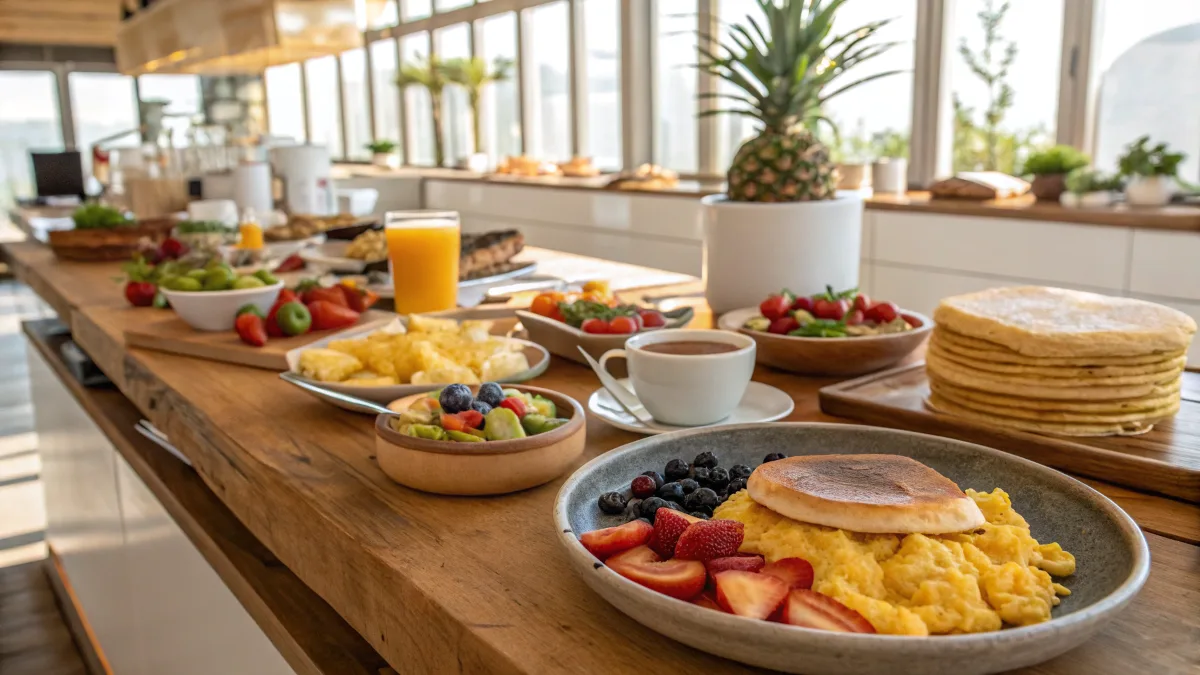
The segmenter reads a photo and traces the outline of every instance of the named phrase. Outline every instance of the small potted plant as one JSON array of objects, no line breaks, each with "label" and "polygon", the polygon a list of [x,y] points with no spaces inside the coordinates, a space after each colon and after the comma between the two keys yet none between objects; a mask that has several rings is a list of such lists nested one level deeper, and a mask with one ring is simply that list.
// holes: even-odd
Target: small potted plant
[{"label": "small potted plant", "polygon": [[444,76],[448,82],[462,86],[466,91],[472,115],[472,125],[474,153],[466,158],[465,165],[467,169],[481,173],[489,169],[489,158],[483,150],[483,142],[481,130],[481,99],[483,87],[489,83],[507,81],[511,76],[514,64],[511,59],[497,58],[490,67],[484,59],[477,57],[472,58],[458,58],[445,61],[442,65]]},{"label": "small potted plant", "polygon": [[859,120],[854,132],[850,135],[837,138],[835,133],[835,142],[830,144],[838,175],[837,190],[857,190],[871,185],[870,164],[868,160],[872,152],[872,144],[865,131],[863,121]]},{"label": "small potted plant", "polygon": [[372,165],[383,168],[395,168],[398,163],[398,158],[395,152],[397,145],[394,141],[383,139],[376,139],[367,144],[366,148],[372,152]]},{"label": "small potted plant", "polygon": [[[699,115],[740,114],[757,120],[757,133],[742,144],[729,164],[726,193],[704,197],[704,277],[707,301],[715,315],[759,303],[763,293],[785,288],[803,296],[817,293],[829,285],[850,288],[858,285],[864,203],[861,197],[836,194],[837,174],[829,149],[814,135],[818,123],[833,126],[825,112],[826,104],[841,93],[903,71],[886,69],[849,81],[845,76],[890,47],[870,42],[889,21],[875,21],[852,30],[834,29],[834,16],[843,2],[820,3],[821,11],[812,11],[812,0],[759,1],[763,16],[729,26],[729,39],[713,50],[701,47],[699,69],[729,83],[734,93],[707,93],[700,96],[730,105],[701,111]],[[701,34],[701,46],[709,39]]]},{"label": "small potted plant", "polygon": [[1167,145],[1163,142],[1149,148],[1150,136],[1143,136],[1126,147],[1126,152],[1119,158],[1118,163],[1121,175],[1130,178],[1125,190],[1126,201],[1132,206],[1162,206],[1168,203],[1176,190],[1178,166],[1186,156],[1182,153],[1168,152]]},{"label": "small potted plant", "polygon": [[1120,175],[1108,174],[1086,167],[1080,167],[1068,173],[1064,180],[1065,191],[1061,194],[1059,200],[1062,205],[1068,207],[1101,207],[1110,205],[1115,201],[1116,195],[1124,188],[1124,183]]},{"label": "small potted plant", "polygon": [[874,134],[872,141],[876,158],[872,166],[872,185],[875,194],[904,194],[907,190],[907,170],[908,136],[893,129]]},{"label": "small potted plant", "polygon": [[1072,146],[1064,145],[1058,145],[1038,151],[1029,155],[1024,164],[1024,173],[1033,176],[1031,191],[1039,201],[1058,201],[1067,188],[1065,183],[1067,174],[1090,164],[1090,158]]}]

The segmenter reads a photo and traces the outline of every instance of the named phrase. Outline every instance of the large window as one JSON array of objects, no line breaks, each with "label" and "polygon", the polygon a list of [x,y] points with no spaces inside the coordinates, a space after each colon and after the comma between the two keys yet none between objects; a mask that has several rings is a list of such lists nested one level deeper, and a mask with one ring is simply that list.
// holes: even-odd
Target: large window
[{"label": "large window", "polygon": [[161,100],[167,102],[163,121],[164,135],[171,145],[180,147],[188,144],[187,131],[191,128],[193,120],[203,113],[199,77],[195,75],[159,75],[151,74],[138,77],[138,92],[142,101]]},{"label": "large window", "polygon": [[307,106],[310,135],[309,139],[312,144],[326,146],[334,159],[343,157],[338,79],[338,63],[336,57],[328,56],[305,61],[305,77],[307,89]]},{"label": "large window", "polygon": [[56,79],[53,73],[45,71],[0,71],[0,91],[8,92],[0,98],[0,207],[10,206],[16,198],[32,197],[35,193],[29,154],[30,150],[45,151],[63,151],[63,140]]},{"label": "large window", "polygon": [[[431,104],[428,90],[419,86],[410,86],[405,88],[404,99],[407,123],[407,130],[406,146],[409,150],[408,157],[410,163],[421,165],[433,165],[435,161]],[[429,56],[429,40],[428,33],[419,33],[402,37],[400,41],[401,60],[402,64],[427,64]]]},{"label": "large window", "polygon": [[[450,85],[445,90],[443,96],[443,132],[445,157],[448,164],[454,166],[473,151],[470,129],[470,110],[465,89],[458,85]],[[450,26],[439,30],[433,34],[436,41],[435,51],[439,59],[443,61],[471,58],[470,31],[468,24],[463,23]]]},{"label": "large window", "polygon": [[696,32],[697,26],[697,0],[658,0],[655,5],[657,31],[655,41],[653,121],[654,155],[656,162],[669,168],[687,173],[699,171],[697,144],[697,72],[694,67],[698,61]]},{"label": "large window", "polygon": [[302,78],[301,65],[296,63],[266,69],[264,75],[268,114],[268,126],[271,135],[290,138],[302,143],[307,139],[305,127],[305,107],[302,94]]},{"label": "large window", "polygon": [[[715,117],[717,140],[716,172],[723,173],[730,164],[734,155],[743,142],[755,134],[759,126],[758,121],[748,116],[733,114],[723,114]],[[737,25],[749,27],[748,17],[752,17],[760,26],[764,25],[761,11],[756,0],[720,0],[718,4],[719,29],[718,33],[720,45],[729,43],[731,35],[731,26]],[[741,90],[723,79],[718,79],[716,83],[718,93],[725,95],[744,95]],[[743,105],[730,99],[722,98],[714,98],[712,107],[719,109],[739,109]]]},{"label": "large window", "polygon": [[400,103],[399,93],[395,83],[397,73],[397,59],[396,42],[393,38],[374,42],[370,45],[374,114],[374,128],[373,139],[390,140],[397,143],[401,142]]},{"label": "large window", "polygon": [[1200,81],[1195,76],[1200,60],[1200,4],[1192,0],[1157,0],[1150,12],[1146,3],[1127,0],[1107,0],[1103,11],[1097,63],[1094,67],[1100,81],[1096,108],[1095,141],[1095,159],[1097,166],[1105,170],[1115,170],[1126,145],[1148,133],[1154,142],[1165,142],[1187,156],[1179,171],[1189,181],[1200,181]]},{"label": "large window", "polygon": [[598,168],[610,170],[620,169],[622,160],[620,24],[620,2],[616,0],[582,0],[583,21],[588,30],[577,38],[584,40],[586,50],[586,59],[582,66],[586,74],[584,95],[587,125],[586,148]]},{"label": "large window", "polygon": [[366,61],[364,49],[359,48],[345,52],[340,56],[341,68],[341,79],[345,116],[345,158],[350,159],[367,160],[372,155],[366,146],[372,139],[366,75]]},{"label": "large window", "polygon": [[[123,131],[135,131],[139,125],[133,78],[113,73],[72,72],[67,76],[73,111],[76,147],[81,151],[85,175],[91,175],[91,145],[102,139]],[[117,144],[126,145],[137,142],[137,135],[132,133],[128,137],[120,139]]]},{"label": "large window", "polygon": [[432,0],[398,0],[401,4],[401,8],[400,12],[404,21],[412,21],[430,16],[432,11]]},{"label": "large window", "polygon": [[490,84],[484,88],[481,98],[481,130],[484,142],[484,150],[494,161],[509,155],[521,155],[521,121],[516,79],[516,69],[520,67],[517,57],[516,30],[516,15],[512,11],[479,21],[476,30],[480,45],[480,55],[492,69],[497,59],[507,59],[516,63],[507,80]]},{"label": "large window", "polygon": [[536,158],[551,161],[565,161],[571,157],[571,111],[568,62],[568,11],[567,0],[558,1],[524,11],[525,31],[523,36],[528,64],[525,83],[526,87],[527,126],[526,153]]},{"label": "large window", "polygon": [[1003,0],[959,0],[953,4],[954,22],[953,40],[947,42],[955,47],[951,71],[954,106],[953,169],[958,170],[996,170],[1018,174],[1026,156],[1034,149],[1054,142],[1063,24],[1063,0],[1046,0],[1010,3]]}]

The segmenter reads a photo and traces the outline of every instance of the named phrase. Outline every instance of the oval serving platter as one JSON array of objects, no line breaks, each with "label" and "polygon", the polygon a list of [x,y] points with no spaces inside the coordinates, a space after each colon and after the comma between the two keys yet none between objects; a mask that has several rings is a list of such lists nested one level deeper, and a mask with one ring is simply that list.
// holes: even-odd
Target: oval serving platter
[{"label": "oval serving platter", "polygon": [[[1149,550],[1135,521],[1106,497],[1064,474],[1019,457],[974,444],[905,431],[829,424],[778,423],[737,425],[648,437],[602,455],[577,470],[560,489],[554,509],[555,528],[573,568],[594,591],[643,625],[700,650],[756,666],[812,675],[969,675],[995,673],[1043,662],[1084,643],[1132,601],[1149,574]],[[595,501],[603,492],[627,489],[630,478],[650,469],[659,470],[672,458],[688,459],[705,450],[715,453],[724,467],[739,463],[756,468],[767,453],[782,451],[789,455],[890,453],[911,457],[941,472],[964,489],[1005,489],[1039,541],[1057,541],[1077,558],[1077,572],[1061,581],[1072,591],[1054,611],[1050,622],[987,633],[923,637],[851,634],[820,631],[734,616],[667,597],[622,578],[599,562],[578,543],[578,534],[620,523],[620,517],[601,514]]]}]

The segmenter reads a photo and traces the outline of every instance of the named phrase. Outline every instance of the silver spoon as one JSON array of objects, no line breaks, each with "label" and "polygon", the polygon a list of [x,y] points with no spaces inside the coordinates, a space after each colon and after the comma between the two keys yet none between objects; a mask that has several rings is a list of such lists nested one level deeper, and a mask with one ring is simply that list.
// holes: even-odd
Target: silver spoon
[{"label": "silver spoon", "polygon": [[359,397],[334,391],[312,383],[289,371],[280,373],[280,378],[300,388],[332,400],[338,401],[358,408],[365,412],[369,412],[390,415],[397,415],[399,414],[382,405]]},{"label": "silver spoon", "polygon": [[668,430],[653,419],[641,404],[634,393],[626,388],[610,374],[602,369],[597,361],[580,345],[579,350],[600,380],[603,386],[623,409],[640,423],[648,428],[658,430]]}]

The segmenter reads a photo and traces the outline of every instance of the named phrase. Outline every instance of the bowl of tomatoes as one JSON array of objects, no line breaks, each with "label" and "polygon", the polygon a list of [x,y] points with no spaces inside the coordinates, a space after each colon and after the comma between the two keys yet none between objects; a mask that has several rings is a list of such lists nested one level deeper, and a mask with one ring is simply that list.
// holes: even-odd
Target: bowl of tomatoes
[{"label": "bowl of tomatoes", "polygon": [[693,308],[686,307],[664,313],[656,309],[621,303],[605,289],[597,290],[595,284],[589,284],[592,288],[580,294],[553,292],[543,293],[535,297],[529,309],[516,312],[531,341],[540,344],[553,354],[581,363],[586,363],[579,351],[580,346],[590,355],[597,359],[608,350],[622,348],[629,337],[642,332],[667,328],[680,328],[686,326],[694,316]]},{"label": "bowl of tomatoes", "polygon": [[743,333],[757,340],[757,361],[764,365],[796,374],[823,376],[857,376],[893,366],[917,350],[928,337],[933,325],[929,318],[885,300],[874,300],[855,289],[838,292],[828,287],[825,292],[807,296],[798,296],[786,291],[769,295],[759,306],[731,311],[722,316],[718,323],[720,328]]}]

